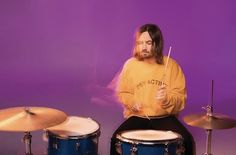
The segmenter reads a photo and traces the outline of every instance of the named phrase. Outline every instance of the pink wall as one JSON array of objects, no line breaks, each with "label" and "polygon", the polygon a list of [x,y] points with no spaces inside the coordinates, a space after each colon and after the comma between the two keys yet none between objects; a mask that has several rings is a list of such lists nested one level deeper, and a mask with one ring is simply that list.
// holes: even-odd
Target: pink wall
[{"label": "pink wall", "polygon": [[[204,112],[201,107],[207,105],[210,100],[210,81],[215,79],[214,111],[236,118],[235,109],[236,98],[234,89],[236,85],[235,59],[236,55],[235,39],[236,33],[235,7],[236,2],[232,0],[198,1],[158,1],[152,0],[148,1],[140,0],[121,1],[91,0],[73,0],[69,1],[57,0],[42,0],[38,1],[26,0],[0,0],[0,74],[0,108],[2,109],[14,106],[44,106],[63,110],[69,115],[91,117],[99,122],[101,129],[99,148],[99,154],[104,155],[109,154],[109,142],[112,133],[123,120],[122,113],[122,108],[114,99],[111,92],[106,88],[124,62],[131,54],[133,42],[133,33],[138,26],[147,23],[157,23],[161,28],[165,38],[165,54],[170,44],[172,48],[172,57],[176,59],[184,70],[187,82],[188,92],[188,103],[180,118],[186,115]],[[236,139],[235,128],[227,130],[213,130],[212,154],[216,155],[225,154],[234,154],[234,139]],[[21,141],[23,133],[0,132],[0,149],[1,155],[18,154],[24,154],[24,145]],[[205,152],[205,145],[206,135],[204,130],[186,125],[192,133],[197,143],[197,154],[199,155]],[[42,131],[32,132],[33,136],[33,154],[44,154],[47,143],[42,140]]]}]

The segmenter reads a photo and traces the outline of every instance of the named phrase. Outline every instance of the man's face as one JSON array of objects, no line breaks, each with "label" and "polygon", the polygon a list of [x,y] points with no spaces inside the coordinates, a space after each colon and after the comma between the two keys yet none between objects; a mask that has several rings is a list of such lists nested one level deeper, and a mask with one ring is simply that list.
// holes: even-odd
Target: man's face
[{"label": "man's face", "polygon": [[152,40],[148,32],[146,31],[142,33],[141,33],[140,37],[137,40],[136,45],[136,49],[140,58],[144,59],[153,58],[154,54],[153,56],[152,47]]}]

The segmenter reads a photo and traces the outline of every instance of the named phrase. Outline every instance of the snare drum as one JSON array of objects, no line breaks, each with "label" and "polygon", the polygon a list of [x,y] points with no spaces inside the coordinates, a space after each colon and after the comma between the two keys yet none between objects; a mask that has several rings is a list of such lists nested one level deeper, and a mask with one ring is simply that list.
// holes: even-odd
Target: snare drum
[{"label": "snare drum", "polygon": [[180,135],[171,131],[151,130],[132,130],[128,131],[125,131],[120,133],[116,136],[118,140],[116,144],[116,151],[122,155],[182,155],[183,153],[182,139]]},{"label": "snare drum", "polygon": [[66,121],[61,124],[58,125],[47,129],[46,131],[48,138],[48,155],[97,155],[98,149],[98,138],[100,134],[100,131],[99,124],[95,121],[90,118],[78,117],[74,116],[70,116]]}]

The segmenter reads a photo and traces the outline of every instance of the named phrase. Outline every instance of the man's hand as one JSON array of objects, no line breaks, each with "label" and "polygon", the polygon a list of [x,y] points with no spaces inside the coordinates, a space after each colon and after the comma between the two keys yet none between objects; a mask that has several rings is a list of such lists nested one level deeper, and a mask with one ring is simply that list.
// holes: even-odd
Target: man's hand
[{"label": "man's hand", "polygon": [[157,93],[156,97],[158,101],[158,102],[161,106],[164,110],[165,109],[171,106],[171,105],[167,100],[167,93],[166,86],[165,85],[161,85],[158,90]]},{"label": "man's hand", "polygon": [[131,109],[133,112],[137,112],[141,111],[141,107],[142,108],[140,104],[136,103],[131,107]]}]

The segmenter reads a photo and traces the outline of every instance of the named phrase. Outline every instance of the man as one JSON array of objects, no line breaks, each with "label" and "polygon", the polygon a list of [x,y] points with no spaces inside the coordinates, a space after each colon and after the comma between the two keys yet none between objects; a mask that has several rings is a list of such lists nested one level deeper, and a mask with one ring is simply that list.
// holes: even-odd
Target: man
[{"label": "man", "polygon": [[163,130],[176,132],[182,136],[184,143],[185,155],[195,155],[195,146],[192,135],[187,130],[177,118],[180,111],[184,109],[186,100],[186,96],[185,77],[179,65],[174,60],[163,55],[163,37],[160,28],[153,24],[147,24],[140,27],[135,36],[135,45],[132,58],[128,59],[124,65],[119,77],[119,81],[117,87],[117,95],[118,99],[122,104],[124,108],[124,116],[126,119],[114,133],[111,140],[111,150],[110,154],[114,155],[118,154],[116,150],[116,138],[117,134],[123,131],[142,129],[143,130],[147,129],[156,130]]}]

